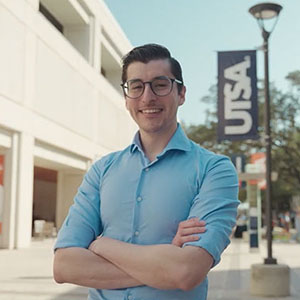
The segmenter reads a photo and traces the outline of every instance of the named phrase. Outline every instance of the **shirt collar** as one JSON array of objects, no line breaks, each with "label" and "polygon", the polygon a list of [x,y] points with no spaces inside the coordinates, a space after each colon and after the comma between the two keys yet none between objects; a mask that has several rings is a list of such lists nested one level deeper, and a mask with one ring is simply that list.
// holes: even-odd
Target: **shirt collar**
[{"label": "shirt collar", "polygon": [[132,143],[130,147],[131,147],[131,153],[132,153],[137,149],[142,152],[142,148],[139,135],[139,131],[137,131],[133,139]]},{"label": "shirt collar", "polygon": [[[189,151],[191,150],[191,146],[190,141],[185,134],[180,124],[178,122],[177,124],[177,128],[174,134],[165,148],[158,156],[159,157],[163,155],[168,151],[171,150]],[[137,149],[139,149],[139,151],[143,152],[140,140],[139,131],[135,133],[135,135],[132,143],[130,147],[131,153],[132,153]]]}]

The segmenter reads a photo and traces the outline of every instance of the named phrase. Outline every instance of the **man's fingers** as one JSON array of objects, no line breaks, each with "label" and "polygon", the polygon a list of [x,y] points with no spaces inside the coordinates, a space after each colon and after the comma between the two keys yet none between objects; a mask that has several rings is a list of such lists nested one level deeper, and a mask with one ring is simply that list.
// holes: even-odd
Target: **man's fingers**
[{"label": "man's fingers", "polygon": [[196,217],[181,222],[179,223],[178,230],[175,237],[172,242],[172,244],[173,244],[180,247],[185,243],[199,240],[200,237],[196,234],[200,234],[206,231],[205,225],[205,221],[201,221],[197,218]]},{"label": "man's fingers", "polygon": [[200,237],[197,235],[190,235],[186,236],[183,236],[177,237],[173,239],[172,244],[178,246],[178,247],[182,247],[184,243],[189,242],[191,242],[199,240]]},{"label": "man's fingers", "polygon": [[186,228],[181,230],[180,235],[183,236],[187,236],[193,234],[202,233],[206,231],[205,227],[193,227],[189,228]]},{"label": "man's fingers", "polygon": [[206,222],[202,220],[199,221],[198,219],[198,224],[201,226],[205,226],[206,224]]},{"label": "man's fingers", "polygon": [[201,221],[197,218],[193,218],[180,222],[179,227],[179,228],[183,229],[181,228],[188,228],[198,226],[205,226],[205,221]]},{"label": "man's fingers", "polygon": [[197,235],[187,235],[189,236],[185,236],[181,237],[181,245],[182,245],[187,242],[190,242],[199,240],[200,237]]}]

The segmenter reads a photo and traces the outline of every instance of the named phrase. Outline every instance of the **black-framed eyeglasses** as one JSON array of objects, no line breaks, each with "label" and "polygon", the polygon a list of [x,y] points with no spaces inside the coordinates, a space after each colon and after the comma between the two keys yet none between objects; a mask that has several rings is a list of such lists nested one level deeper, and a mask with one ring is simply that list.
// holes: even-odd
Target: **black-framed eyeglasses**
[{"label": "black-framed eyeglasses", "polygon": [[152,91],[155,95],[160,96],[166,96],[171,93],[173,86],[174,81],[182,86],[183,82],[177,79],[171,78],[165,76],[161,76],[156,78],[151,81],[144,82],[140,79],[136,79],[130,80],[121,85],[125,95],[130,98],[134,99],[138,98],[143,95],[145,88],[145,84],[149,84]]}]

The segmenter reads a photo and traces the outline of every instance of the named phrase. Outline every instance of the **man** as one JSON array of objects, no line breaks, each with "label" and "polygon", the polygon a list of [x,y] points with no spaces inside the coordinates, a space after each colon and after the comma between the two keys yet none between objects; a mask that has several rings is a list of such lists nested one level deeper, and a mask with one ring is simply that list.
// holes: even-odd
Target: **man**
[{"label": "man", "polygon": [[[183,83],[181,67],[166,48],[155,44],[150,44],[135,48],[123,58],[122,84],[127,108],[139,128],[131,145],[122,151],[110,154],[95,163],[87,173],[81,185],[68,215],[59,233],[55,251],[54,272],[55,280],[60,283],[67,282],[90,287],[88,299],[141,299],[145,300],[164,299],[182,299],[205,300],[207,295],[207,272],[219,262],[221,253],[229,243],[229,236],[235,223],[236,216],[238,185],[236,173],[228,158],[209,152],[187,139],[176,118],[178,107],[184,103],[186,89]],[[203,233],[203,223],[198,221],[204,219],[206,231]]]}]

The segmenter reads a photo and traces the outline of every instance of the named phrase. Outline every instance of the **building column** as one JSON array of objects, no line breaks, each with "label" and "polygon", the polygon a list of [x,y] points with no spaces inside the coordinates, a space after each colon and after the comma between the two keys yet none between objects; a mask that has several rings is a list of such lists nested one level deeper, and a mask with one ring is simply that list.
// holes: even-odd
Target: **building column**
[{"label": "building column", "polygon": [[26,133],[19,133],[18,154],[18,164],[17,183],[16,206],[16,214],[15,237],[15,248],[20,248],[27,247],[31,244],[32,227],[33,193],[34,161],[34,157],[33,153],[34,149],[34,137]]},{"label": "building column", "polygon": [[12,134],[12,135],[10,148],[6,150],[5,154],[5,158],[4,165],[5,163],[4,172],[4,192],[3,215],[3,222],[2,235],[1,248],[10,249],[14,249],[15,237],[15,227],[16,205],[17,177],[18,169],[18,145],[19,139],[17,133]]}]

